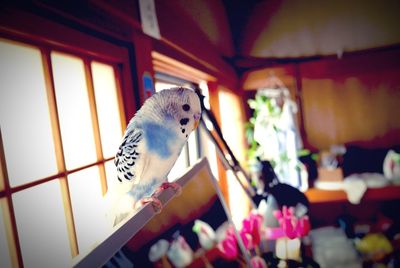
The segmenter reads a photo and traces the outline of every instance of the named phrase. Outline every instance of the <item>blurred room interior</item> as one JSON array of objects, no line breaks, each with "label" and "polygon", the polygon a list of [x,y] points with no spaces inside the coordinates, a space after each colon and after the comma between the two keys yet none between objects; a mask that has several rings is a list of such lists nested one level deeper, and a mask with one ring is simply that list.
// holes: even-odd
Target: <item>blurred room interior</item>
[{"label": "blurred room interior", "polygon": [[[155,231],[151,224],[154,215],[143,213],[142,225],[129,232],[126,227],[120,234],[111,235],[105,244],[98,241],[105,234],[94,227],[101,212],[98,205],[115,175],[114,156],[127,124],[148,97],[163,89],[178,86],[192,87],[204,97],[204,105],[216,121],[202,115],[204,124],[191,134],[168,178],[173,182],[194,167],[206,171],[192,180],[206,176],[218,182],[216,187],[221,204],[212,206],[212,212],[231,220],[240,232],[244,222],[271,195],[279,211],[302,204],[304,212],[293,216],[298,223],[305,216],[310,225],[310,231],[300,237],[301,257],[290,257],[287,248],[291,239],[285,240],[286,254],[277,255],[278,239],[260,248],[256,246],[230,267],[244,267],[248,257],[263,256],[272,268],[276,260],[292,259],[297,264],[308,258],[325,267],[400,267],[400,2],[396,0],[372,1],[262,0],[179,0],[57,1],[37,0],[32,1],[1,1],[0,9],[0,267],[59,267],[79,265],[79,261],[96,257],[96,247],[110,248],[111,257],[122,247],[127,262],[116,267],[131,267],[140,249],[135,241],[143,245],[141,254],[159,239],[177,239],[176,226],[190,231],[197,217],[214,218],[202,210],[199,214],[185,212],[182,223],[173,225],[159,220],[164,227]],[[215,262],[217,253],[210,251],[188,267],[223,266],[225,262]],[[272,211],[263,215],[264,227],[280,226]],[[160,261],[153,263],[154,267],[176,267],[172,260]],[[190,236],[189,246],[196,255],[198,238]],[[211,210],[210,205],[204,200],[194,204]],[[215,134],[217,127],[223,135]],[[230,211],[223,210],[225,202]]]}]

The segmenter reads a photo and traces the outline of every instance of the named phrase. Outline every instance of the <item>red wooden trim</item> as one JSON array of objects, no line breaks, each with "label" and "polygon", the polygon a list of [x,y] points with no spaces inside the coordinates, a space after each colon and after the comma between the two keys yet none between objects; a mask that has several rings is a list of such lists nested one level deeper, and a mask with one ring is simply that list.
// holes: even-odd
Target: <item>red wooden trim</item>
[{"label": "red wooden trim", "polygon": [[60,184],[63,206],[64,206],[66,222],[68,234],[68,236],[70,244],[71,253],[73,257],[77,256],[79,254],[79,250],[76,231],[74,219],[71,199],[68,181],[66,177],[62,177],[61,179],[60,177]]},{"label": "red wooden trim", "polygon": [[216,81],[216,78],[213,76],[203,72],[186,64],[180,62],[174,59],[159,53],[154,50],[151,54],[152,56],[154,69],[160,72],[164,72],[168,74],[175,75],[182,78],[187,78],[187,80],[197,83],[201,81]]},{"label": "red wooden trim", "polygon": [[[123,93],[123,89],[121,84],[123,83],[121,75],[122,70],[117,66],[113,66],[114,74],[116,85],[116,89],[117,99],[119,111],[119,115],[121,122],[121,130],[123,134],[124,132],[127,124],[124,107]],[[126,64],[125,69],[129,68]],[[130,86],[128,89],[131,90]]]},{"label": "red wooden trim", "polygon": [[[132,73],[130,65],[128,61],[124,61],[119,67],[120,72],[116,72],[117,81],[120,81],[121,85],[121,95],[121,99],[123,103],[124,113],[124,120],[125,124],[130,121],[130,120],[134,115],[138,108],[136,104],[137,102],[137,98],[135,95],[134,91],[138,91],[139,89],[134,87],[132,79]],[[138,77],[140,83],[141,78]]]},{"label": "red wooden trim", "polygon": [[340,59],[334,57],[324,58],[317,61],[313,61],[301,63],[300,66],[302,73],[302,78],[317,79],[326,79],[328,74],[329,78],[348,76],[348,77],[368,74],[383,70],[387,71],[399,68],[400,66],[400,47],[395,50],[382,50],[372,51],[368,54],[362,53],[357,53],[349,55]]},{"label": "red wooden trim", "polygon": [[[226,169],[225,171],[224,165],[218,156],[216,157],[217,161],[218,179],[219,186],[220,184],[221,191],[227,203],[227,206],[230,207],[229,200],[229,194],[227,176]],[[221,122],[219,110],[218,84],[215,82],[210,82],[208,83],[209,93],[209,98],[210,106],[213,107],[212,111],[214,114],[219,125],[221,125]]]},{"label": "red wooden trim", "polygon": [[26,12],[13,10],[6,10],[9,12],[0,12],[0,35],[8,38],[41,46],[50,46],[55,49],[64,52],[74,53],[80,55],[90,56],[96,58],[115,63],[123,61],[129,56],[125,48],[113,44],[85,33],[77,31],[68,27],[35,15]]},{"label": "red wooden trim", "polygon": [[48,182],[52,180],[61,178],[62,177],[66,177],[71,174],[75,173],[87,168],[102,164],[110,160],[114,159],[114,157],[110,157],[96,162],[79,167],[69,171],[61,172],[57,174],[28,183],[18,186],[14,187],[10,190],[11,194],[18,192],[37,185]]},{"label": "red wooden trim", "polygon": [[[138,17],[140,15],[134,13],[138,12],[138,10],[132,10],[133,12],[132,13],[128,13],[124,6],[124,2],[114,2],[116,1],[109,2],[105,1],[89,0],[92,4],[117,17],[128,23],[130,26],[136,30],[142,31],[140,20]],[[127,1],[134,4],[136,4],[136,1]]]},{"label": "red wooden trim", "polygon": [[[101,137],[97,110],[97,106],[95,98],[94,85],[92,71],[91,66],[91,62],[88,60],[84,60],[84,66],[87,89],[88,96],[89,102],[89,106],[91,115],[92,125],[93,134],[95,143],[97,160],[100,161],[103,159],[103,154]],[[103,194],[106,192],[107,186],[105,170],[103,165],[99,165],[100,175],[100,182]]]},{"label": "red wooden trim", "polygon": [[[120,12],[114,7],[120,4],[119,2],[114,2],[113,5],[100,1],[91,1],[88,3],[79,4],[79,0],[74,4],[76,9],[82,8],[86,9],[86,11],[94,16],[100,15],[97,19],[101,18],[107,22],[98,23],[96,19],[92,20],[81,16],[80,11],[73,14],[61,8],[56,4],[54,5],[40,1],[35,1],[34,5],[35,5],[33,13],[39,10],[46,16],[57,16],[56,20],[60,18],[64,18],[69,22],[75,23],[87,28],[113,37],[120,40],[128,41],[130,38],[129,34],[132,28],[137,29],[141,29],[141,24],[132,17],[128,19],[129,16],[123,16],[123,12]],[[121,32],[115,32],[110,29],[102,27],[105,23],[113,28],[118,27],[123,31]],[[124,34],[123,30],[127,31]]]},{"label": "red wooden trim", "polygon": [[339,60],[356,58],[365,56],[369,57],[372,55],[376,55],[395,52],[400,50],[400,44],[394,44],[396,45],[391,45],[375,48],[366,49],[357,51],[348,52],[344,52],[341,59],[338,59],[337,54],[331,55],[322,55],[310,56],[291,58],[284,58],[268,57],[270,58],[252,57],[250,56],[238,58],[235,62],[235,66],[244,69],[248,72],[249,71],[255,71],[261,69],[278,67],[283,65],[311,63],[320,61],[329,60]]},{"label": "red wooden trim", "polygon": [[[152,61],[151,53],[153,49],[152,41],[150,37],[143,34],[138,33],[133,36],[134,37],[133,41],[135,46],[135,55],[136,73],[138,81],[137,89],[140,100],[140,103],[143,103],[147,96],[144,95],[143,75],[148,74],[154,78],[154,73]],[[134,114],[127,114],[127,123]],[[130,101],[125,96],[125,101]]]},{"label": "red wooden trim", "polygon": [[[346,193],[342,190],[324,190],[315,188],[311,188],[305,192],[306,195],[310,203],[317,203],[340,202],[349,202]],[[381,188],[371,188],[367,190],[362,199],[362,201],[380,201],[400,199],[400,186],[396,186],[392,185],[393,186],[388,186]]]},{"label": "red wooden trim", "polygon": [[[206,34],[200,30],[198,26],[176,5],[171,1],[157,1],[156,9],[160,30],[162,37],[160,41],[155,41],[154,46],[155,50],[165,55],[169,56],[218,78],[219,83],[222,84],[228,88],[236,90],[238,82],[236,71],[230,63],[223,58],[218,48],[211,42]],[[183,24],[186,27],[178,27]],[[195,62],[195,66],[190,62]]]},{"label": "red wooden trim", "polygon": [[[220,84],[232,89],[237,89],[238,85],[238,78],[236,72],[233,67],[225,62],[217,64],[212,60],[204,59],[198,55],[179,45],[168,39],[163,37],[160,41],[154,41],[154,51],[167,56],[176,60],[180,62],[188,65],[216,78]],[[221,57],[219,55],[215,55],[216,59]]]},{"label": "red wooden trim", "polygon": [[[295,97],[298,108],[300,121],[299,123],[300,135],[302,137],[303,141],[304,144],[307,145],[307,135],[304,124],[303,100],[302,93],[303,88],[302,87],[302,83],[301,72],[299,64],[293,64],[294,71],[295,77],[295,85],[296,93]],[[306,147],[308,146],[303,146]]]}]

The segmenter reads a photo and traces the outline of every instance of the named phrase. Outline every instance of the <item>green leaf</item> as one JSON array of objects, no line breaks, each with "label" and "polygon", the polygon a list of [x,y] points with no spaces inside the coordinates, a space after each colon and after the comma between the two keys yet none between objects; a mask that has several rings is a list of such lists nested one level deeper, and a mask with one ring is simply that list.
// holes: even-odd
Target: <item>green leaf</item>
[{"label": "green leaf", "polygon": [[255,100],[249,99],[248,102],[250,108],[254,110],[254,108],[255,110],[257,106],[257,102]]},{"label": "green leaf", "polygon": [[310,155],[310,150],[306,149],[301,149],[300,151],[299,149],[297,153],[299,157],[304,156]]}]

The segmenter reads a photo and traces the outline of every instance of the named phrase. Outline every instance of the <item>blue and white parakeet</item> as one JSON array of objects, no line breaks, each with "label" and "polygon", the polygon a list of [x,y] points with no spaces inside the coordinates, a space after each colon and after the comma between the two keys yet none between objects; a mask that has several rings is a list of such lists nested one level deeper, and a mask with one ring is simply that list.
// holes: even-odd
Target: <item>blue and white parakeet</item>
[{"label": "blue and white parakeet", "polygon": [[146,203],[151,202],[156,210],[161,210],[162,204],[156,197],[159,192],[166,188],[171,187],[175,190],[180,190],[180,186],[176,184],[167,182],[167,176],[177,159],[190,134],[198,125],[201,115],[200,99],[196,93],[190,89],[180,87],[162,90],[148,98],[130,121],[127,127],[121,144],[115,157],[115,163],[117,171],[117,181],[110,186],[105,199],[107,203],[107,217],[115,225],[135,209]]}]

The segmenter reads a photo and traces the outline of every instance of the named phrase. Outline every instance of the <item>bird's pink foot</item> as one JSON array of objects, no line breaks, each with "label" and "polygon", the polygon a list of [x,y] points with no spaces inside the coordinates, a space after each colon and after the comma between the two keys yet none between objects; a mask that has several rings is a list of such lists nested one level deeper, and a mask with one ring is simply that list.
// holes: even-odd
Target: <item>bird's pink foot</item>
[{"label": "bird's pink foot", "polygon": [[153,196],[149,197],[142,198],[140,201],[140,204],[143,206],[148,203],[151,203],[153,208],[155,212],[156,213],[160,213],[162,209],[163,206],[160,200],[157,198]]},{"label": "bird's pink foot", "polygon": [[180,195],[182,191],[182,186],[175,182],[165,182],[161,184],[153,194],[152,196],[157,196],[163,191],[166,189],[170,188],[174,191],[176,195]]}]

